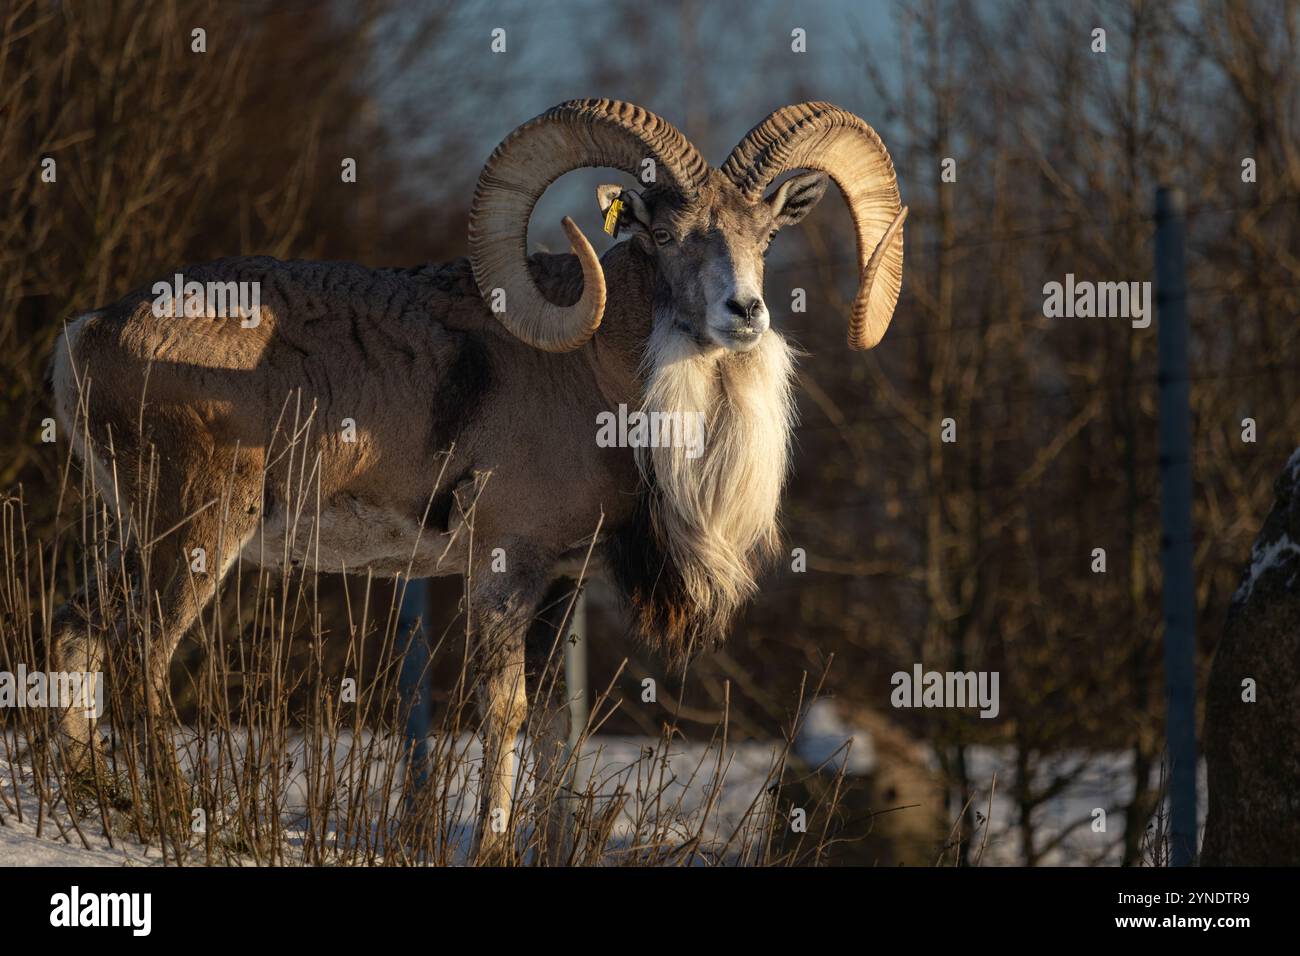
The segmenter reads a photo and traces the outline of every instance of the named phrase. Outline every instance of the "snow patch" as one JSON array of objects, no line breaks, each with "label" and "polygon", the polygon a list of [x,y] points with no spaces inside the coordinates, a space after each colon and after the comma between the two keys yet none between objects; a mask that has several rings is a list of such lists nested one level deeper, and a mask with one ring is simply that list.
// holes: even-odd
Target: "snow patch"
[{"label": "snow patch", "polygon": [[1288,476],[1288,480],[1295,484],[1300,478],[1300,448],[1296,448],[1285,467]]},{"label": "snow patch", "polygon": [[160,866],[163,860],[157,850],[143,845],[132,839],[117,838],[111,841],[104,834],[97,820],[87,817],[73,821],[62,802],[52,807],[47,799],[43,805],[28,768],[11,766],[8,772],[0,774],[0,866],[60,866],[93,867]]},{"label": "snow patch", "polygon": [[[1266,545],[1257,541],[1252,549],[1251,567],[1233,598],[1234,603],[1248,600],[1256,583],[1265,572],[1284,563],[1287,557],[1292,554],[1300,554],[1300,547],[1284,532],[1278,539]],[[1294,458],[1300,467],[1300,450]]]},{"label": "snow patch", "polygon": [[808,708],[794,744],[795,752],[814,768],[825,764],[830,771],[837,771],[847,764],[844,771],[850,775],[866,775],[875,771],[876,759],[871,735],[865,729],[852,727],[843,718],[830,698],[818,698]]}]

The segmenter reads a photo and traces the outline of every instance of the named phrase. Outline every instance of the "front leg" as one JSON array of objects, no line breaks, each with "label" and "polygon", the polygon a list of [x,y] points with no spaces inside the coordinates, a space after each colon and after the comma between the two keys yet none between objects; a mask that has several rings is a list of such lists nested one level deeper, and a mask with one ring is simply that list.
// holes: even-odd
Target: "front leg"
[{"label": "front leg", "polygon": [[531,797],[535,828],[531,842],[538,862],[553,866],[565,863],[572,851],[570,822],[573,818],[575,803],[567,789],[572,770],[568,748],[571,717],[565,670],[565,659],[568,628],[568,615],[576,598],[576,582],[562,577],[552,585],[526,636],[527,681],[530,706],[527,727],[533,786]]},{"label": "front leg", "polygon": [[516,739],[526,717],[527,701],[524,686],[524,661],[522,633],[499,636],[486,651],[489,659],[480,666],[478,685],[483,761],[480,777],[480,829],[477,861],[482,865],[498,865],[508,863],[513,855],[513,818],[514,790],[517,773]]},{"label": "front leg", "polygon": [[[483,761],[480,777],[480,809],[477,860],[478,864],[498,865],[510,862],[514,854],[513,826],[515,786],[518,775],[516,742],[528,711],[525,678],[525,636],[545,590],[545,573],[505,573],[486,566],[471,580],[470,601],[476,689],[480,712]],[[507,562],[537,567],[509,548]]]}]

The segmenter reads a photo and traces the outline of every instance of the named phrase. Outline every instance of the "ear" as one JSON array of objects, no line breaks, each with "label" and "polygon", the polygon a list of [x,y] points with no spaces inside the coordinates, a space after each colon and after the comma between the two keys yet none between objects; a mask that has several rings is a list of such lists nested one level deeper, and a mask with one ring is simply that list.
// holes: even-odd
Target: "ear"
[{"label": "ear", "polygon": [[610,207],[617,199],[624,203],[611,233],[616,239],[619,233],[625,230],[648,238],[650,226],[650,215],[643,199],[636,191],[617,184],[599,185],[596,190],[602,221],[607,217]]},{"label": "ear", "polygon": [[829,177],[823,172],[807,172],[795,176],[782,183],[765,201],[772,212],[774,230],[800,222],[824,196],[829,183]]}]

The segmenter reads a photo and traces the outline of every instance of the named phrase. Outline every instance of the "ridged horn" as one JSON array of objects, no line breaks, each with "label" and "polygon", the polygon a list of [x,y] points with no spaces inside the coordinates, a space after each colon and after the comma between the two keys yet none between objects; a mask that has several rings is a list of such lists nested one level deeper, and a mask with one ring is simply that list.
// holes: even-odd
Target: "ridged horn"
[{"label": "ridged horn", "polygon": [[870,349],[880,341],[889,325],[901,290],[903,259],[903,225],[908,210],[901,206],[896,176],[891,158],[876,132],[858,116],[825,102],[807,102],[778,109],[748,133],[733,150],[720,171],[752,202],[758,202],[775,179],[788,170],[813,169],[827,173],[836,183],[848,203],[855,226],[859,264],[859,284],[850,319],[847,343],[854,349]]},{"label": "ridged horn", "polygon": [[579,228],[566,216],[562,222],[573,252],[580,261],[584,283],[581,298],[572,306],[559,306],[547,300],[533,282],[527,267],[527,227],[534,205],[549,185],[566,172],[583,167],[611,167],[639,177],[644,159],[654,160],[656,187],[673,189],[686,199],[692,197],[709,175],[708,165],[680,131],[662,118],[633,104],[604,99],[584,99],[562,103],[517,128],[492,152],[479,177],[469,217],[469,251],[476,284],[490,305],[497,306],[504,294],[504,310],[495,313],[504,326],[522,341],[545,351],[566,352],[579,347],[589,340],[601,322],[605,303],[604,277],[597,255]]}]

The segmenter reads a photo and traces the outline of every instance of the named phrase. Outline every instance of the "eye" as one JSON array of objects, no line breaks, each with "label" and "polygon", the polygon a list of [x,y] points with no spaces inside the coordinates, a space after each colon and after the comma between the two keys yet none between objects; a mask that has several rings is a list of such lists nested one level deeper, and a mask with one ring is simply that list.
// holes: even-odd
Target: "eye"
[{"label": "eye", "polygon": [[672,241],[672,235],[663,227],[653,229],[652,234],[655,241],[658,245],[665,245]]}]

